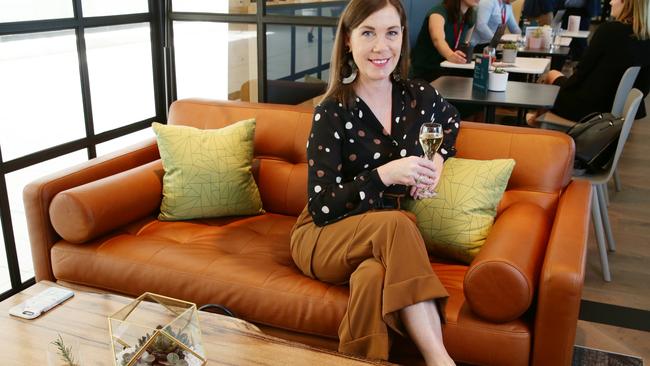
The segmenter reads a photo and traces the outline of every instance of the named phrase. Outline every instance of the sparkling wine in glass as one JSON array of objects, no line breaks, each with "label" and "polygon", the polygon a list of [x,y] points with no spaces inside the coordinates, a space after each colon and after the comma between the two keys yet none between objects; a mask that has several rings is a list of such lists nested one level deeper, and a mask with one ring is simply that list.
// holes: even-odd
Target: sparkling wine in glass
[{"label": "sparkling wine in glass", "polygon": [[431,122],[427,122],[422,124],[420,129],[419,140],[424,153],[427,159],[432,160],[435,154],[439,149],[441,145],[443,140],[443,136],[442,125],[438,123]]},{"label": "sparkling wine in glass", "polygon": [[[420,144],[427,159],[432,160],[439,149],[443,141],[443,137],[442,124],[432,122],[422,123],[420,130],[419,137]],[[428,188],[424,190],[436,196],[436,192]]]}]

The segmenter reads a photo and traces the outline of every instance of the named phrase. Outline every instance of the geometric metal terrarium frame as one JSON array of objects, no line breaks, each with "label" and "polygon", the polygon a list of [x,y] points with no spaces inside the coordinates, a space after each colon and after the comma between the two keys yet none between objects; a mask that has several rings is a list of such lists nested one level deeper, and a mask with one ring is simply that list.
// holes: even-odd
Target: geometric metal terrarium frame
[{"label": "geometric metal terrarium frame", "polygon": [[115,366],[158,365],[164,360],[168,364],[183,366],[202,366],[207,363],[207,359],[202,342],[197,309],[194,303],[146,292],[108,318],[114,362]]}]

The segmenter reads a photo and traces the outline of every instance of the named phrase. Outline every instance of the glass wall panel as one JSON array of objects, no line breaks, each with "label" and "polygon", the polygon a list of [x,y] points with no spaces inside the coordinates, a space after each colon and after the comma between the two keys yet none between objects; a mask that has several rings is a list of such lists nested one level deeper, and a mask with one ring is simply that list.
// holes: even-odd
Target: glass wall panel
[{"label": "glass wall panel", "polygon": [[87,160],[87,154],[86,150],[81,150],[53,159],[7,174],[6,179],[14,235],[21,276],[21,281],[24,282],[34,276],[30,244],[25,215],[22,193],[26,184],[40,177],[72,166]]},{"label": "glass wall panel", "polygon": [[[269,25],[267,35],[267,53],[268,97],[269,102],[289,104],[298,104],[324,93],[326,86],[330,59],[332,50],[335,27],[308,27],[281,25]],[[299,81],[302,84],[294,84]]]},{"label": "glass wall panel", "polygon": [[266,0],[266,14],[298,16],[314,16],[333,17],[338,18],[343,9],[349,1],[333,0],[312,0],[308,1],[292,0]]},{"label": "glass wall panel", "polygon": [[106,142],[96,145],[97,156],[101,156],[127,147],[132,145],[143,141],[155,136],[151,128],[147,128],[115,139],[110,140]]},{"label": "glass wall panel", "polygon": [[149,25],[145,23],[137,24],[92,28],[86,30],[86,43],[95,134],[155,116],[155,106],[150,35]]},{"label": "glass wall panel", "polygon": [[82,9],[84,17],[128,14],[137,13],[147,13],[149,10],[147,0],[109,0],[111,1],[103,0],[82,0]]},{"label": "glass wall panel", "polygon": [[73,1],[69,0],[0,0],[0,23],[22,21],[49,19],[66,18],[70,18],[74,16],[73,9]]},{"label": "glass wall panel", "polygon": [[255,0],[172,0],[172,10],[175,12],[192,12],[215,13],[248,14],[255,14],[257,5]]},{"label": "glass wall panel", "polygon": [[0,122],[0,143],[5,161],[66,142],[85,137],[84,121],[75,33],[71,30],[18,35],[0,36]]},{"label": "glass wall panel", "polygon": [[239,99],[257,101],[257,48],[256,26],[248,24],[205,22],[174,22],[174,38],[177,91],[178,99],[193,97],[199,97],[224,100],[229,99],[234,100]]}]

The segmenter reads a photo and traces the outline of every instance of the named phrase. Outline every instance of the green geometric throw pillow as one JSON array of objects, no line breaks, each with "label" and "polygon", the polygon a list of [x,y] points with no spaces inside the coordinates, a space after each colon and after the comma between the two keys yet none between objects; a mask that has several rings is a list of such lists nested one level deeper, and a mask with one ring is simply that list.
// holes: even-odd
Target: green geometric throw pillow
[{"label": "green geometric throw pillow", "polygon": [[450,158],[445,162],[443,172],[436,190],[438,196],[421,200],[406,200],[404,207],[417,216],[418,225],[428,250],[432,255],[461,261],[469,264],[484,244],[495,218],[497,206],[501,199],[515,164],[514,159],[480,160]]},{"label": "green geometric throw pillow", "polygon": [[153,122],[152,127],[157,137],[157,142],[165,174],[163,178],[163,197],[160,209],[159,219],[167,221],[241,215],[251,215],[263,213],[261,198],[251,171],[251,164],[253,157],[253,141],[255,129],[255,119],[249,119],[218,129],[210,129],[204,130],[186,126],[166,125]]}]

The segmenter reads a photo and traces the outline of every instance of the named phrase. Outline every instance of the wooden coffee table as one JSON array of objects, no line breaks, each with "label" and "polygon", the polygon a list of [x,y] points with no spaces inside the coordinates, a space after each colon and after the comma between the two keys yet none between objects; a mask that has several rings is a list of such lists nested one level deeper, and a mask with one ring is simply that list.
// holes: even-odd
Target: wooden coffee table
[{"label": "wooden coffee table", "polygon": [[[0,354],[2,354],[2,365],[46,365],[46,346],[57,337],[57,333],[78,338],[81,344],[81,351],[86,365],[113,365],[107,317],[133,300],[126,297],[110,294],[93,293],[74,289],[74,297],[34,320],[25,320],[11,316],[8,312],[11,307],[55,284],[43,281],[0,303]],[[263,334],[256,326],[242,320],[205,312],[199,312],[199,316],[204,344],[208,358],[208,365],[392,365],[386,362],[375,362],[312,347]]]}]

